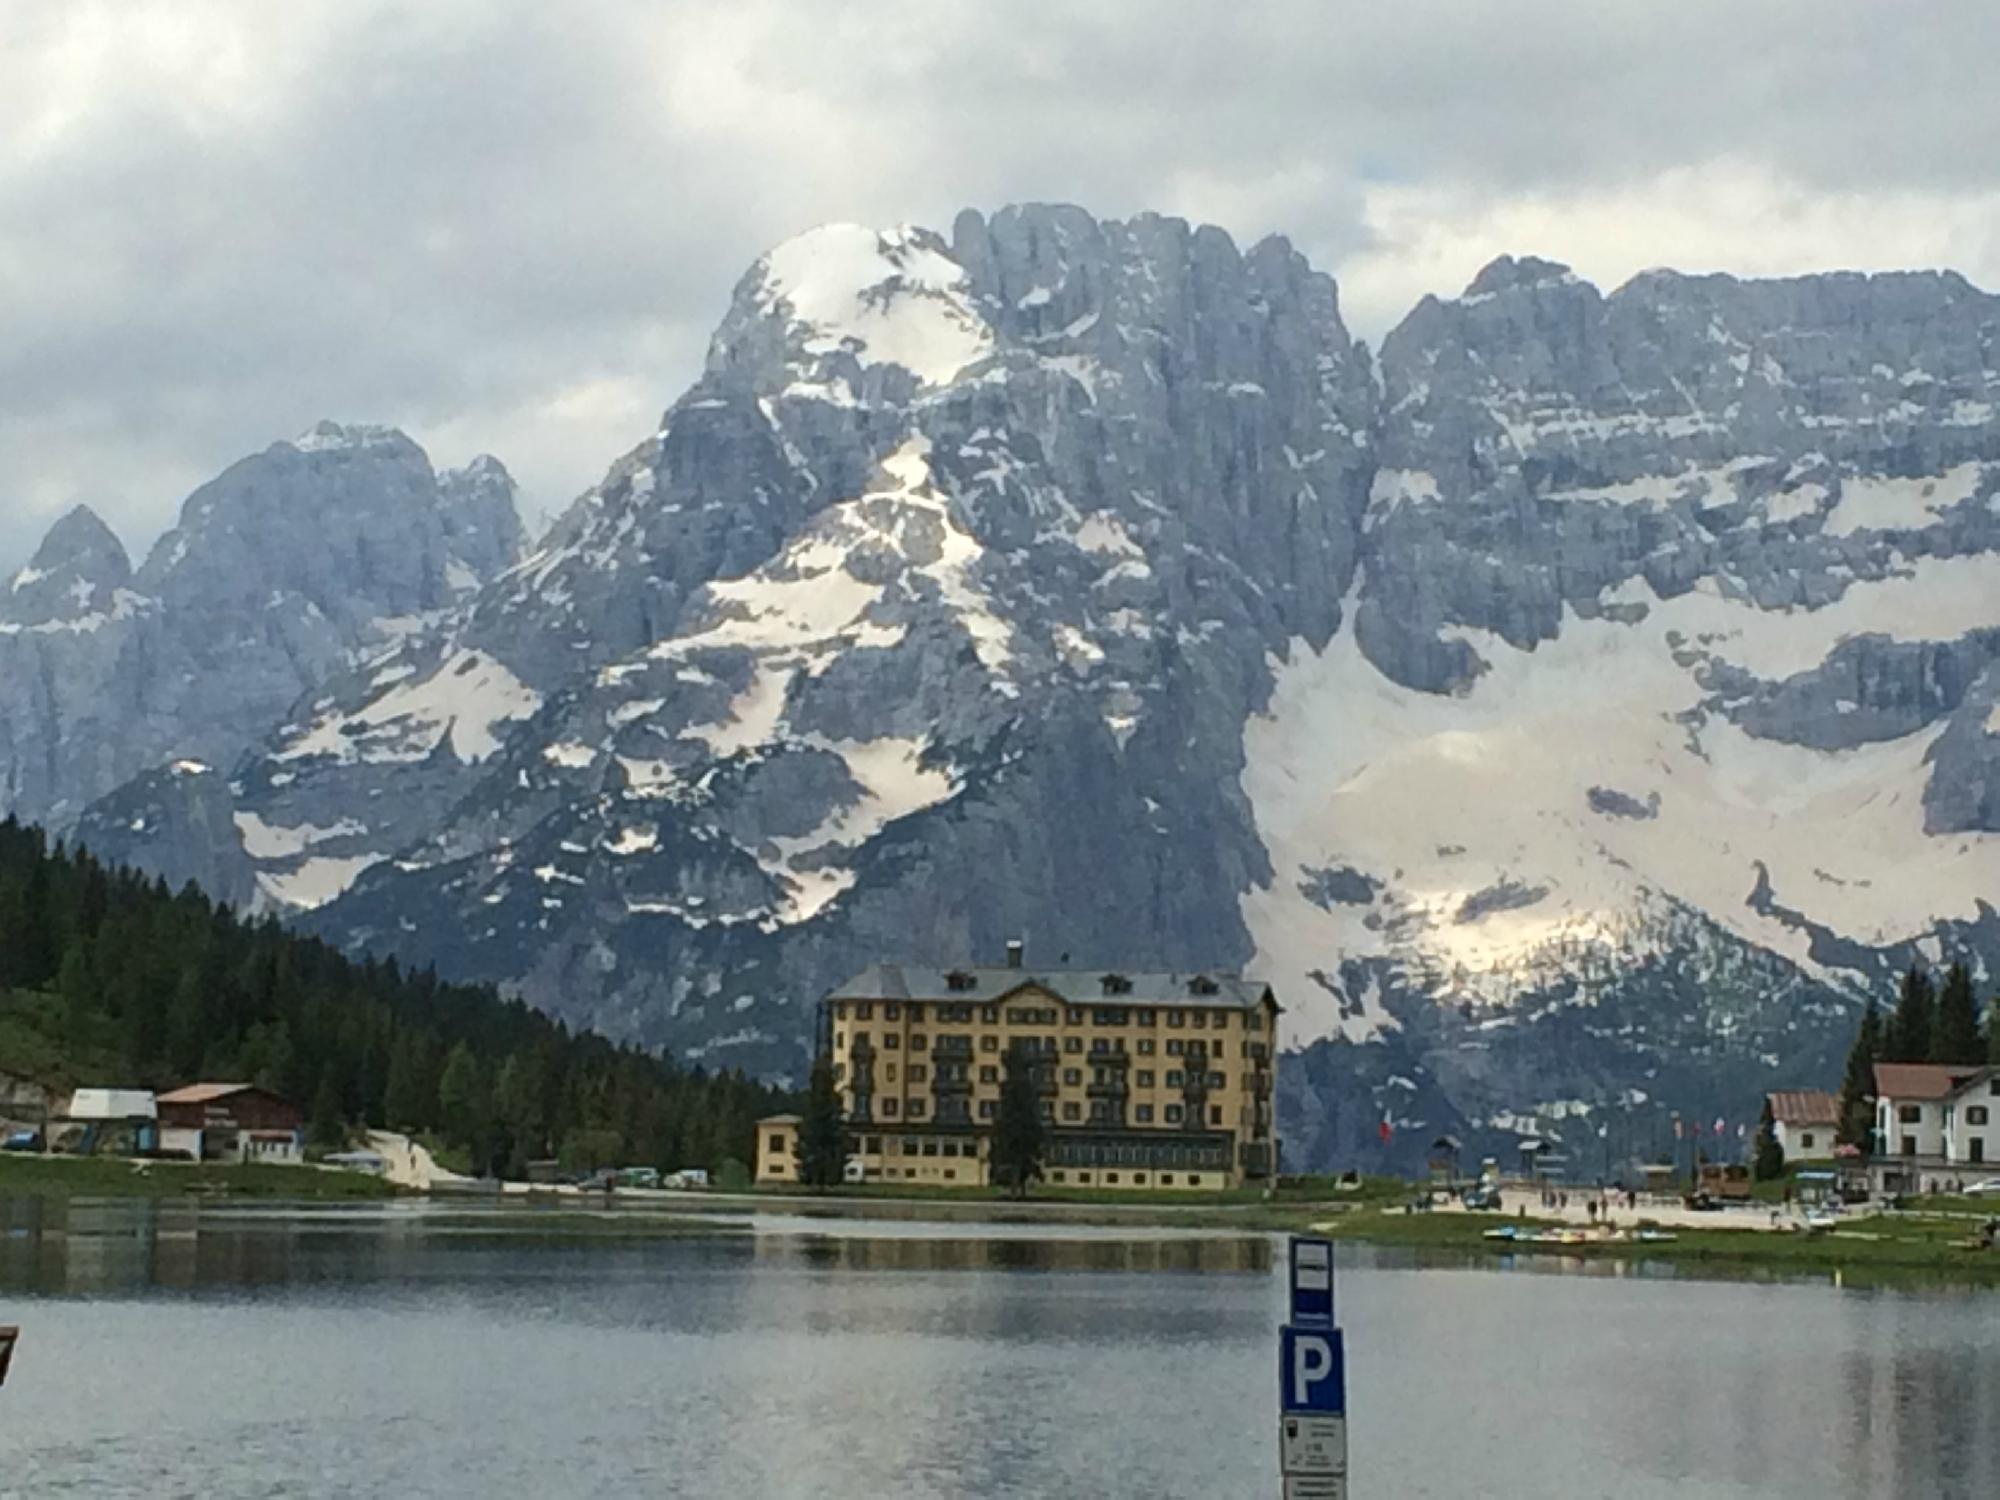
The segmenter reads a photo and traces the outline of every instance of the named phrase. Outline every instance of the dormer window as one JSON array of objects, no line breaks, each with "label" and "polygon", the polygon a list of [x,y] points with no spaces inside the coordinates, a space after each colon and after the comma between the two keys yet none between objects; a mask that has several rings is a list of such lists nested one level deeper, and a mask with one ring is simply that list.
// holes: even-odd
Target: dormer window
[{"label": "dormer window", "polygon": [[1189,993],[1199,996],[1213,996],[1219,992],[1219,987],[1215,980],[1205,975],[1198,975],[1189,981]]},{"label": "dormer window", "polygon": [[945,976],[948,989],[954,992],[962,992],[974,989],[976,982],[975,976],[968,972],[954,969]]},{"label": "dormer window", "polygon": [[1107,995],[1120,995],[1130,993],[1133,984],[1127,976],[1116,973],[1107,973],[1101,978],[1102,992]]}]

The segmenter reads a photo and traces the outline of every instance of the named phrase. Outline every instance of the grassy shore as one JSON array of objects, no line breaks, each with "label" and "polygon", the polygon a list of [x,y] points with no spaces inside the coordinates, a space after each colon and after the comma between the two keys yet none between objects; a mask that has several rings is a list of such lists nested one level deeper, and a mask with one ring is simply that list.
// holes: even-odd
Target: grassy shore
[{"label": "grassy shore", "polygon": [[159,1161],[139,1163],[121,1159],[0,1154],[0,1197],[177,1197],[185,1195],[238,1198],[343,1201],[380,1199],[394,1196],[398,1190],[383,1180],[364,1173],[325,1170],[303,1165],[259,1164],[237,1165]]}]

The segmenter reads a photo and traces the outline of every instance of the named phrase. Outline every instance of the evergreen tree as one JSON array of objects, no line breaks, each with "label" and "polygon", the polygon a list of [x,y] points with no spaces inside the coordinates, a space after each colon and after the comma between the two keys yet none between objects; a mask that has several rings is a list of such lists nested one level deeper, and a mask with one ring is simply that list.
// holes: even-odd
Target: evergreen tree
[{"label": "evergreen tree", "polygon": [[346,1141],[346,1123],[342,1113],[341,1094],[333,1065],[329,1063],[322,1071],[320,1083],[313,1099],[308,1126],[308,1137],[312,1144],[325,1149],[338,1150]]},{"label": "evergreen tree", "polygon": [[1753,1176],[1760,1181],[1772,1181],[1782,1178],[1785,1173],[1785,1156],[1777,1136],[1774,1112],[1770,1098],[1767,1094],[1764,1104],[1756,1137],[1753,1164]]},{"label": "evergreen tree", "polygon": [[1867,1004],[1848,1054],[1841,1088],[1836,1139],[1839,1144],[1851,1145],[1865,1151],[1872,1149],[1875,1103],[1874,1066],[1880,1058],[1883,1042],[1881,1017],[1873,999]]},{"label": "evergreen tree", "polygon": [[[662,1168],[721,1166],[754,1153],[754,1121],[796,1101],[737,1073],[711,1074],[562,1024],[485,986],[454,985],[387,959],[351,959],[319,940],[292,933],[271,917],[248,921],[189,885],[178,892],[129,870],[107,870],[83,850],[52,846],[38,829],[0,816],[0,986],[49,990],[50,1044],[59,1057],[111,1049],[122,1055],[123,1082],[156,1089],[198,1078],[244,1078],[312,1107],[321,1124],[385,1122],[430,1129],[486,1167],[502,1144],[534,1154],[580,1130]],[[492,1085],[507,1075],[505,1131],[496,1119]],[[455,1065],[448,1087],[441,1064],[448,1054]],[[335,1100],[321,1097],[330,1076]]]},{"label": "evergreen tree", "polygon": [[835,1081],[831,1056],[823,1053],[813,1063],[796,1152],[800,1179],[806,1185],[817,1187],[837,1186],[843,1181],[847,1150],[846,1132],[839,1089]]},{"label": "evergreen tree", "polygon": [[1041,1177],[1044,1140],[1035,1056],[1017,1043],[1007,1051],[991,1151],[992,1181],[1008,1188],[1016,1199],[1024,1198],[1031,1183]]},{"label": "evergreen tree", "polygon": [[1980,1029],[1977,1003],[1969,973],[1963,963],[1954,963],[1950,968],[1938,996],[1929,1051],[1929,1061],[1946,1064],[1981,1064],[1987,1056],[1987,1042]]},{"label": "evergreen tree", "polygon": [[487,1102],[483,1073],[467,1042],[459,1041],[450,1053],[440,1079],[438,1108],[440,1122],[449,1138],[469,1146],[484,1136],[487,1126]]},{"label": "evergreen tree", "polygon": [[1925,1062],[1930,1060],[1935,1014],[1935,1000],[1932,982],[1925,970],[1913,964],[1903,979],[1897,1008],[1884,1030],[1882,1062]]}]

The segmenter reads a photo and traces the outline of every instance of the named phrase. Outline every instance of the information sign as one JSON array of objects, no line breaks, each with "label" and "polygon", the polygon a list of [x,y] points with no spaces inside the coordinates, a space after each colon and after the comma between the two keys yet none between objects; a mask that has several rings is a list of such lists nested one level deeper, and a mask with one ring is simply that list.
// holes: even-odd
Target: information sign
[{"label": "information sign", "polygon": [[1334,1325],[1333,1277],[1333,1245],[1325,1238],[1293,1237],[1290,1246],[1290,1323],[1297,1328],[1331,1329]]},{"label": "information sign", "polygon": [[1280,1418],[1281,1473],[1290,1474],[1324,1474],[1345,1475],[1347,1466],[1346,1421],[1344,1416],[1320,1416],[1288,1414]]}]

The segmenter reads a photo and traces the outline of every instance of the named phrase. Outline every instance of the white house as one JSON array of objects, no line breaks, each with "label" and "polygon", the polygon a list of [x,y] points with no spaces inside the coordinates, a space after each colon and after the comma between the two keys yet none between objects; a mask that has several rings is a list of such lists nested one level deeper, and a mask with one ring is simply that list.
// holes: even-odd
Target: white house
[{"label": "white house", "polygon": [[1788,1162],[1833,1157],[1840,1105],[1835,1095],[1822,1090],[1781,1090],[1767,1096],[1772,1113],[1776,1138]]},{"label": "white house", "polygon": [[2000,1072],[1991,1066],[1885,1063],[1876,1065],[1876,1147],[1870,1166],[1880,1192],[1944,1192],[1990,1175],[2000,1175],[2000,1128],[1996,1128],[1996,1110],[2000,1110]]}]

